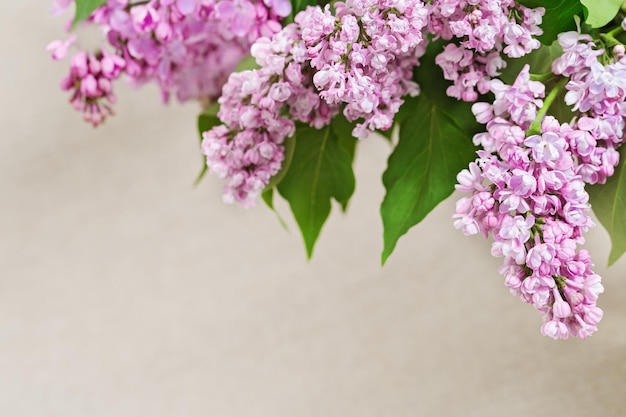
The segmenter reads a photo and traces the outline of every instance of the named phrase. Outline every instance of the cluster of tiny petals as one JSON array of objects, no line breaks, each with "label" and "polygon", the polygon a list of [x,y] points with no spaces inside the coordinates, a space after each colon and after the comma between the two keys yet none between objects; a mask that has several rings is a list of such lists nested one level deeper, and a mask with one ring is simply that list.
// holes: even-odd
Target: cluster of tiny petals
[{"label": "cluster of tiny petals", "polygon": [[448,43],[443,52],[437,56],[436,63],[443,69],[444,78],[454,83],[446,90],[449,96],[468,102],[476,101],[478,95],[488,93],[490,80],[499,75],[499,71],[506,66],[502,53],[511,58],[519,58],[540,47],[540,43],[535,37],[543,33],[540,27],[545,10],[541,8],[530,9],[517,4],[512,0],[499,1],[487,0],[444,0],[433,3],[428,31],[446,40],[459,39],[459,44]]},{"label": "cluster of tiny petals", "polygon": [[444,51],[437,56],[435,61],[437,65],[441,67],[445,79],[452,81],[452,85],[447,88],[446,92],[448,96],[468,102],[476,101],[479,94],[486,94],[489,90],[489,84],[492,79],[500,75],[500,70],[506,66],[505,62],[498,51],[493,51],[487,54],[477,54],[472,51],[457,45],[450,43],[445,46]]},{"label": "cluster of tiny petals", "polygon": [[[172,95],[182,102],[193,99],[214,100],[219,96],[223,85],[234,68],[248,53],[250,45],[261,36],[270,36],[282,29],[279,20],[291,12],[290,2],[286,0],[268,0],[264,2],[251,0],[152,0],[132,3],[128,0],[108,0],[90,16],[89,23],[99,26],[105,35],[109,49],[124,61],[124,73],[132,84],[138,86],[153,81],[160,87],[162,99],[166,103]],[[55,41],[49,47],[53,52],[53,58],[58,59],[68,52],[69,42]],[[56,14],[61,13],[71,5],[72,0],[55,0],[52,12]]]},{"label": "cluster of tiny petals", "polygon": [[431,32],[437,34],[447,40],[454,38],[461,39],[461,44],[464,48],[473,50],[480,53],[504,49],[504,53],[513,58],[520,57],[539,47],[538,42],[534,37],[543,33],[539,27],[545,10],[542,8],[530,9],[517,4],[512,0],[495,1],[491,0],[442,0],[434,3],[433,10],[433,17],[430,23]]},{"label": "cluster of tiny petals", "polygon": [[[626,57],[622,47],[613,50],[613,56],[607,57],[604,50],[596,48],[589,35],[583,35],[576,32],[567,32],[559,35],[558,41],[563,49],[563,54],[552,63],[553,73],[569,77],[566,89],[565,102],[580,114],[569,137],[573,152],[580,162],[578,170],[586,183],[604,183],[608,177],[612,175],[619,160],[619,154],[616,149],[623,143],[624,117],[626,110]],[[604,65],[599,60],[603,58],[609,62]]]},{"label": "cluster of tiny petals", "polygon": [[223,124],[204,133],[202,147],[210,170],[226,181],[224,199],[228,202],[236,201],[250,207],[275,174],[279,172],[284,153],[284,141],[294,133],[296,120],[319,129],[328,124],[344,104],[344,115],[351,121],[363,119],[352,132],[357,137],[365,137],[374,129],[388,130],[405,94],[418,94],[417,85],[411,81],[413,68],[425,49],[421,30],[427,25],[428,11],[421,1],[374,0],[336,3],[334,16],[329,7],[308,7],[296,16],[293,22],[271,37],[262,37],[251,46],[251,53],[261,68],[232,74],[222,90],[218,115]]},{"label": "cluster of tiny petals", "polygon": [[480,233],[493,239],[491,255],[505,258],[500,271],[505,277],[505,283],[511,292],[536,308],[543,316],[542,334],[558,339],[563,339],[571,336],[583,338],[593,334],[603,313],[596,305],[597,297],[603,290],[599,276],[592,271],[592,264],[587,251],[576,247],[584,242],[583,233],[594,224],[588,214],[590,207],[584,181],[577,171],[577,160],[567,137],[574,129],[550,116],[543,118],[539,131],[526,135],[531,119],[542,105],[544,87],[529,79],[527,66],[511,87],[498,82],[491,82],[497,98],[494,104],[477,103],[472,107],[478,121],[486,125],[487,131],[475,138],[476,143],[483,145],[476,161],[458,175],[456,189],[472,195],[460,199],[456,205],[455,226],[468,235]]},{"label": "cluster of tiny petals", "polygon": [[223,124],[204,133],[202,147],[210,171],[226,180],[224,198],[226,202],[238,202],[246,206],[253,206],[270,179],[279,172],[284,156],[284,141],[295,132],[295,121],[303,122],[317,128],[327,125],[338,112],[338,106],[329,105],[316,94],[309,74],[311,70],[306,58],[306,48],[301,40],[299,26],[292,23],[271,38],[260,38],[252,47],[251,51],[261,68],[232,74],[223,88],[218,115]]},{"label": "cluster of tiny petals", "polygon": [[250,44],[261,36],[269,36],[281,29],[277,16],[262,3],[245,0],[152,0],[144,4],[135,5],[127,11],[127,0],[110,0],[93,14],[92,21],[104,27],[110,43],[129,61],[129,74],[132,80],[138,84],[154,80],[160,85],[165,101],[174,93],[180,101],[199,98],[216,98],[228,76],[237,64],[247,54]]},{"label": "cluster of tiny petals", "polygon": [[350,0],[334,4],[335,14],[331,13],[331,8],[309,7],[296,16],[295,21],[302,29],[302,37],[311,66],[315,71],[313,82],[321,97],[330,105],[345,103],[344,114],[349,121],[363,119],[352,132],[355,137],[364,138],[373,130],[388,130],[393,125],[393,118],[403,101],[402,96],[419,94],[418,86],[411,80],[414,67],[425,50],[425,43],[421,32],[428,25],[429,11],[421,0],[368,0],[360,1]]},{"label": "cluster of tiny petals", "polygon": [[[509,86],[498,79],[491,80],[488,84],[489,91],[493,92],[494,98],[493,104],[480,102],[473,105],[473,111],[478,122],[483,124],[496,123],[502,118],[507,118],[522,130],[527,130],[535,119],[537,115],[537,109],[543,106],[542,98],[545,94],[545,86],[540,82],[530,80],[529,66],[527,64],[520,72],[513,85]],[[490,152],[496,151],[495,142],[489,134],[480,134],[474,137],[475,145],[481,145],[486,150]]]},{"label": "cluster of tiny petals", "polygon": [[113,92],[113,82],[119,78],[125,66],[125,61],[117,56],[104,51],[97,54],[89,54],[82,52],[75,54],[70,61],[70,70],[68,75],[62,79],[61,86],[63,90],[73,92],[69,100],[76,110],[82,112],[85,120],[94,126],[98,126],[109,116],[113,114],[111,105],[116,101]]}]

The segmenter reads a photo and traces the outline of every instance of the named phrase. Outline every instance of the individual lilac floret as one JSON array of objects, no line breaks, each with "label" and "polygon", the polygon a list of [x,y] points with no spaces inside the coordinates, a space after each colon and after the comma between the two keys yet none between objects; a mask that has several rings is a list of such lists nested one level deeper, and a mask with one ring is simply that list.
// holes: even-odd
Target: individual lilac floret
[{"label": "individual lilac floret", "polygon": [[577,247],[584,242],[583,234],[594,225],[589,216],[590,207],[584,181],[578,173],[578,162],[570,143],[574,129],[550,116],[544,118],[539,129],[526,137],[526,133],[543,103],[544,87],[539,83],[531,81],[526,66],[511,87],[497,81],[491,81],[497,98],[492,105],[477,103],[472,107],[479,122],[486,124],[487,131],[475,136],[475,143],[483,145],[485,150],[479,151],[477,160],[459,174],[456,189],[472,195],[460,199],[456,204],[455,226],[467,235],[480,233],[493,239],[491,255],[505,258],[500,271],[510,292],[536,308],[543,316],[542,334],[558,339],[564,339],[570,336],[585,338],[595,332],[603,311],[596,306],[597,297],[603,290],[599,276],[594,274],[588,252]]},{"label": "individual lilac floret", "polygon": [[67,55],[70,47],[76,40],[76,36],[72,34],[68,39],[64,41],[58,40],[53,41],[48,45],[46,49],[51,53],[51,58],[54,60],[60,60],[64,59]]}]

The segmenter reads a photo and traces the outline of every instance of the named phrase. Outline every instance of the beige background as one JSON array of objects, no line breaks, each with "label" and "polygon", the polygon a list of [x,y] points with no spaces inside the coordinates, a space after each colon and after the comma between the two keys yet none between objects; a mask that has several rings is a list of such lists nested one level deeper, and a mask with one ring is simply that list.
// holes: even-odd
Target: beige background
[{"label": "beige background", "polygon": [[380,178],[390,148],[380,139],[363,141],[356,163],[357,189],[347,217],[335,211],[323,233],[313,261],[307,264],[298,231],[285,232],[267,208],[245,210],[221,204],[219,184],[211,179],[195,189],[191,185],[200,166],[195,129],[196,106],[159,106],[155,88],[134,92],[120,84],[118,116],[94,131],[73,112],[57,85],[67,65],[50,62],[43,48],[51,40],[62,36],[61,20],[47,16],[48,1],[2,1],[0,25],[0,416],[5,417],[230,417],[587,416],[618,417],[626,414],[626,258],[607,271],[603,266],[610,250],[607,234],[599,227],[589,233],[589,244],[606,289],[599,303],[606,313],[599,332],[588,340],[553,341],[539,335],[540,315],[508,294],[497,271],[499,260],[489,257],[489,243],[479,238],[465,238],[451,226],[453,198],[439,207],[404,239],[384,269],[379,264],[382,231],[377,209],[383,194]]}]

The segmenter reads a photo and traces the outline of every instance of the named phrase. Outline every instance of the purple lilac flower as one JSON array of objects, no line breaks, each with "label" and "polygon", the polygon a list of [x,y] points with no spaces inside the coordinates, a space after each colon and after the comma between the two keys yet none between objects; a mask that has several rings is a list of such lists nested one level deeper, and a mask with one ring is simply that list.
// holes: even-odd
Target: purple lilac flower
[{"label": "purple lilac flower", "polygon": [[[252,45],[251,52],[261,68],[231,75],[222,92],[218,116],[223,124],[205,133],[202,147],[210,170],[226,181],[224,199],[228,202],[238,201],[247,207],[253,205],[263,189],[280,169],[284,151],[283,142],[295,132],[295,120],[317,128],[323,127],[338,113],[341,105],[345,104],[344,113],[349,121],[364,119],[353,131],[354,136],[364,137],[375,129],[389,129],[405,94],[418,94],[417,85],[411,81],[413,68],[425,49],[421,32],[427,23],[428,10],[420,0],[410,2],[369,0],[364,2],[335,3],[336,15],[332,15],[330,7],[309,7],[295,16],[295,23],[289,25],[272,37],[262,37]],[[269,152],[261,152],[261,146]]]},{"label": "purple lilac flower", "polygon": [[53,15],[60,15],[64,13],[69,7],[70,3],[71,4],[72,0],[53,0],[53,4],[50,11]]},{"label": "purple lilac flower", "polygon": [[70,47],[76,40],[76,36],[72,34],[68,39],[64,41],[58,40],[53,41],[48,45],[46,49],[51,53],[51,58],[54,60],[60,60],[64,59],[67,55]]},{"label": "purple lilac flower", "polygon": [[232,74],[223,89],[222,95],[219,100],[220,108],[218,115],[223,124],[204,133],[202,147],[210,171],[226,181],[225,186],[224,201],[229,203],[237,201],[248,207],[254,205],[260,194],[272,177],[280,170],[284,156],[284,141],[295,132],[295,120],[319,128],[329,123],[331,118],[339,112],[338,105],[329,105],[319,97],[308,74],[312,71],[306,56],[306,48],[301,39],[300,26],[292,23],[271,38],[260,38],[252,47],[251,51],[261,68]]},{"label": "purple lilac flower", "polygon": [[521,57],[540,47],[540,42],[534,38],[542,33],[541,24],[544,8],[530,9],[517,4],[512,0],[499,1],[487,0],[443,0],[434,3],[431,8],[431,16],[428,28],[431,33],[446,40],[459,39],[459,44],[448,43],[443,52],[436,57],[436,62],[443,70],[445,79],[452,81],[452,85],[446,90],[449,96],[468,102],[476,101],[479,94],[485,94],[490,90],[489,82],[499,75],[499,71],[507,65],[501,54],[514,58]]},{"label": "purple lilac flower", "polygon": [[543,102],[544,86],[530,80],[526,66],[511,87],[495,80],[489,84],[497,97],[493,104],[477,103],[472,107],[478,119],[488,129],[475,137],[475,143],[483,145],[484,150],[478,152],[478,158],[459,174],[457,190],[471,194],[459,200],[456,205],[455,226],[468,235],[480,233],[493,239],[491,255],[505,258],[500,271],[510,292],[536,308],[543,316],[542,334],[558,339],[564,339],[570,336],[585,338],[595,332],[603,311],[596,306],[597,297],[603,290],[599,276],[592,271],[593,265],[586,250],[577,247],[584,242],[583,234],[594,225],[588,214],[590,207],[583,177],[579,173],[579,162],[571,138],[577,130],[567,124],[561,124],[551,116],[544,117],[538,132],[526,133]]},{"label": "purple lilac flower", "polygon": [[[604,183],[608,177],[612,175],[619,160],[617,149],[623,142],[623,132],[625,125],[623,114],[626,114],[626,57],[623,52],[623,48],[614,48],[614,55],[610,56],[602,49],[598,49],[588,35],[582,35],[575,32],[567,32],[559,35],[558,40],[564,51],[562,55],[553,62],[552,69],[554,73],[569,77],[565,99],[566,103],[579,113],[567,138],[578,161],[577,173],[589,184]],[[599,60],[604,55],[609,62],[603,66]]]},{"label": "purple lilac flower", "polygon": [[[180,101],[192,100],[211,101],[217,99],[228,76],[242,59],[248,54],[251,44],[262,36],[270,36],[282,29],[279,20],[291,12],[289,1],[275,0],[268,3],[246,0],[153,0],[132,4],[125,0],[109,0],[89,17],[89,23],[100,26],[108,42],[108,49],[125,62],[123,71],[133,86],[139,86],[152,81],[159,85],[164,103],[173,95]],[[57,41],[49,46],[55,59],[59,59],[67,53],[68,43]],[[55,0],[53,12],[62,12],[71,4],[72,0]]]},{"label": "purple lilac flower", "polygon": [[119,78],[125,66],[125,61],[118,56],[104,51],[96,54],[77,53],[71,58],[69,74],[61,82],[61,88],[66,91],[73,91],[70,101],[76,110],[82,112],[85,120],[94,126],[98,126],[109,116],[114,114],[111,105],[116,101],[113,92],[113,81]]},{"label": "purple lilac flower", "polygon": [[425,50],[425,44],[422,31],[428,24],[429,11],[422,1],[377,0],[335,2],[336,15],[331,14],[331,8],[309,7],[296,16],[295,21],[302,29],[302,36],[311,67],[316,70],[312,80],[320,95],[329,105],[345,103],[344,114],[349,121],[363,119],[352,132],[355,137],[364,138],[373,130],[388,130],[393,125],[393,118],[403,101],[402,96],[419,94],[418,86],[411,80],[414,67]]}]

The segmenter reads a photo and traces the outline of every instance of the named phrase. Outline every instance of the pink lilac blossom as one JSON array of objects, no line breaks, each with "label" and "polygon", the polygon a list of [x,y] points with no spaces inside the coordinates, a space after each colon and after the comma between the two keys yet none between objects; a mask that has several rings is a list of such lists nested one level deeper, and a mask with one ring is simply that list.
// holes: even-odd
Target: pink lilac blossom
[{"label": "pink lilac blossom", "polygon": [[223,89],[218,115],[223,124],[203,133],[202,151],[210,171],[225,180],[224,202],[231,203],[237,201],[247,207],[253,206],[270,179],[279,172],[284,158],[284,141],[295,132],[295,120],[319,128],[327,124],[339,111],[338,106],[327,104],[315,91],[310,74],[312,70],[306,58],[306,50],[297,24],[290,24],[270,39],[261,37],[252,47],[251,51],[261,68],[232,74]]},{"label": "pink lilac blossom", "polygon": [[51,52],[51,58],[54,60],[60,60],[64,59],[67,55],[70,47],[76,41],[76,37],[77,36],[73,35],[64,41],[58,40],[53,41],[49,43],[46,49],[47,51]]},{"label": "pink lilac blossom", "polygon": [[472,108],[478,120],[486,125],[487,131],[475,137],[475,142],[486,148],[478,152],[478,159],[458,175],[457,190],[472,195],[460,199],[456,204],[455,226],[467,235],[480,233],[493,239],[491,255],[505,258],[500,271],[510,292],[536,308],[543,316],[542,334],[558,339],[564,339],[570,336],[585,338],[595,332],[603,311],[596,306],[597,297],[603,290],[599,276],[592,271],[593,265],[586,250],[576,248],[584,242],[583,233],[594,225],[588,214],[590,207],[583,177],[577,172],[578,161],[569,139],[575,129],[567,124],[560,124],[552,115],[544,118],[538,131],[525,136],[534,116],[543,104],[544,88],[542,84],[530,80],[527,65],[511,87],[495,81],[490,84],[497,98],[494,104],[476,103]]},{"label": "pink lilac blossom", "polygon": [[489,82],[499,75],[499,71],[507,65],[501,54],[514,58],[519,58],[540,47],[540,42],[534,38],[542,33],[541,25],[544,8],[530,9],[517,4],[512,0],[499,1],[487,0],[443,0],[434,3],[431,9],[431,17],[428,28],[431,33],[448,41],[454,39],[461,40],[458,44],[448,43],[442,52],[436,58],[436,63],[442,68],[445,79],[452,81],[452,85],[446,90],[449,96],[468,102],[476,101],[479,94],[485,94],[490,90]]},{"label": "pink lilac blossom", "polygon": [[164,102],[173,94],[181,101],[202,98],[217,99],[228,76],[243,57],[247,55],[251,43],[261,36],[270,36],[280,30],[279,17],[263,4],[246,0],[190,1],[154,0],[128,8],[124,1],[109,1],[105,6],[97,10],[92,17],[93,22],[102,26],[111,45],[127,60],[131,82],[138,85],[153,80],[160,86]]},{"label": "pink lilac blossom", "polygon": [[[261,36],[270,36],[282,29],[279,20],[291,12],[289,0],[274,0],[266,2],[247,0],[154,0],[132,3],[127,0],[109,0],[89,17],[88,23],[99,26],[105,35],[109,50],[125,62],[123,71],[132,85],[138,86],[154,81],[160,88],[163,101],[167,102],[173,94],[180,102],[195,99],[204,101],[216,99],[220,95],[222,86],[241,59],[246,56],[252,43]],[[57,41],[50,46],[54,59],[61,59],[70,45],[66,42]],[[55,0],[54,12],[61,12],[71,4],[71,0]]]},{"label": "pink lilac blossom", "polygon": [[105,51],[97,54],[87,54],[83,52],[79,52],[71,58],[69,74],[61,82],[61,88],[66,91],[72,91],[70,101],[76,110],[82,112],[84,119],[95,127],[102,123],[109,116],[114,114],[111,105],[116,101],[113,92],[113,82],[119,78],[125,66],[125,61],[118,56]]},{"label": "pink lilac blossom", "polygon": [[349,121],[363,119],[352,132],[355,137],[364,138],[375,130],[387,130],[392,126],[393,118],[403,101],[402,97],[406,95],[417,95],[419,91],[417,84],[412,81],[413,69],[418,63],[418,58],[426,51],[422,30],[427,26],[429,14],[428,9],[422,1],[378,0],[367,0],[359,1],[335,2],[335,16],[331,12],[331,8],[309,7],[296,16],[295,21],[302,29],[302,37],[311,66],[315,71],[313,81],[321,97],[330,105],[345,103],[344,114]]},{"label": "pink lilac blossom", "polygon": [[53,4],[50,11],[53,15],[60,15],[64,13],[69,7],[72,2],[72,0],[53,0]]},{"label": "pink lilac blossom", "polygon": [[[574,32],[567,32],[559,35],[558,40],[564,53],[553,62],[552,69],[554,73],[569,77],[566,89],[565,101],[578,115],[574,122],[575,129],[569,134],[568,139],[579,162],[577,171],[588,184],[603,183],[612,175],[619,160],[617,149],[623,142],[624,118],[626,111],[626,57],[623,52],[623,46],[614,49],[614,55],[610,56],[602,49],[596,48],[589,35],[584,35]],[[599,60],[604,57],[609,62],[603,65]]]},{"label": "pink lilac blossom", "polygon": [[424,42],[421,31],[427,24],[427,9],[421,1],[368,1],[335,3],[336,15],[331,14],[330,7],[309,7],[295,16],[295,22],[270,38],[264,36],[252,45],[251,52],[261,68],[231,75],[222,92],[218,116],[223,124],[205,132],[202,147],[210,170],[226,181],[224,199],[228,202],[238,201],[245,206],[252,206],[272,177],[279,172],[284,154],[284,141],[295,132],[295,120],[319,129],[329,123],[344,104],[344,113],[349,121],[363,119],[352,132],[357,137],[364,137],[376,129],[389,129],[405,94],[418,94],[417,85],[411,81],[412,71],[423,51]]}]

